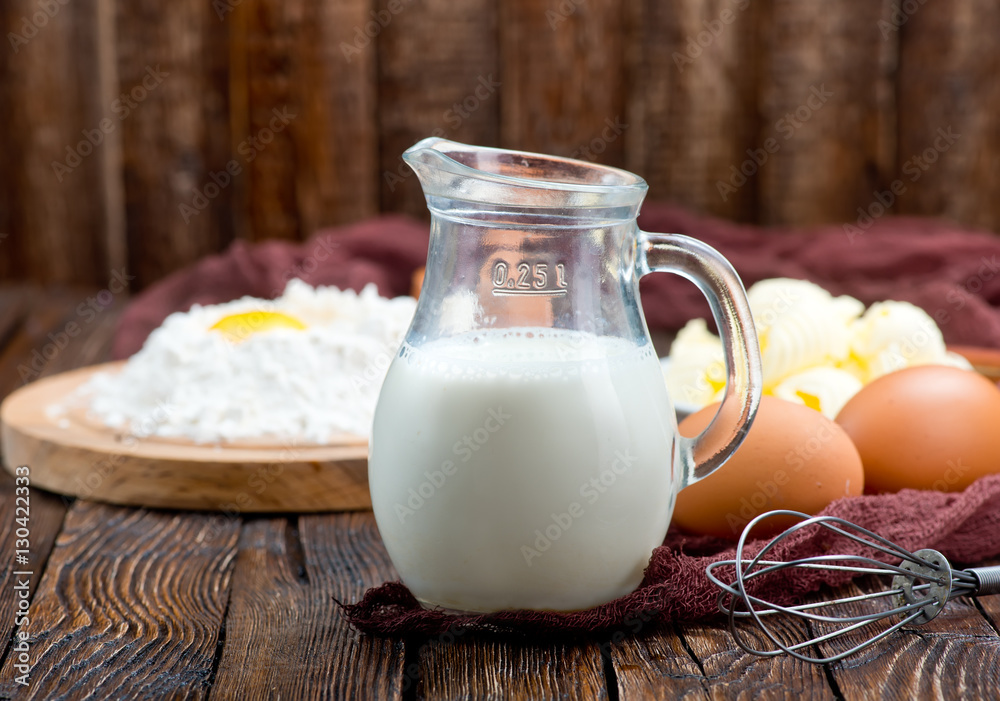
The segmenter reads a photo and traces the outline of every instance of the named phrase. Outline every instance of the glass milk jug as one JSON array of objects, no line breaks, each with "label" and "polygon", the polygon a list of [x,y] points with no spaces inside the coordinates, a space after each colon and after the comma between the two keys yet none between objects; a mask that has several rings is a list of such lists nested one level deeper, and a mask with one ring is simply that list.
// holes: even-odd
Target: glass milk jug
[{"label": "glass milk jug", "polygon": [[[574,610],[589,608],[629,593],[639,585],[653,549],[663,542],[678,491],[716,470],[740,444],[760,402],[761,372],[755,332],[742,284],[732,266],[713,249],[687,236],[640,232],[635,220],[647,188],[643,179],[622,170],[558,157],[466,145],[431,137],[408,149],[403,156],[419,177],[432,218],[426,272],[413,323],[387,374],[376,408],[368,462],[373,511],[385,546],[402,579],[422,603],[451,610],[485,612],[507,609]],[[639,301],[638,278],[652,271],[671,271],[692,280],[708,298],[725,347],[728,376],[725,398],[713,423],[694,440],[680,436],[658,359],[650,340]]]}]

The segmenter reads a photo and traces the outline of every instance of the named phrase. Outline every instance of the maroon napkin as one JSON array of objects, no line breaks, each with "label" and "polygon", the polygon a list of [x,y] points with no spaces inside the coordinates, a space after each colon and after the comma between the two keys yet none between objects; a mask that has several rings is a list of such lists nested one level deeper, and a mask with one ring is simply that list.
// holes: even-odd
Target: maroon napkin
[{"label": "maroon napkin", "polygon": [[[654,551],[640,587],[631,594],[589,610],[569,613],[509,611],[483,615],[453,615],[437,610],[423,609],[403,583],[391,582],[369,590],[358,603],[341,607],[348,620],[362,632],[386,635],[420,634],[435,635],[457,630],[529,634],[574,634],[632,630],[650,623],[702,620],[718,614],[718,589],[706,578],[705,569],[711,562],[736,559],[732,543],[708,537],[683,536],[671,530],[663,545]],[[822,514],[839,517],[868,529],[909,550],[931,548],[940,551],[954,563],[975,563],[1000,554],[1000,474],[983,477],[961,493],[909,490],[891,494],[843,498],[829,505]],[[747,593],[780,605],[790,604],[824,584],[840,586],[858,574],[849,572],[785,570],[770,577],[750,581]],[[809,528],[790,535],[769,552],[766,559],[785,561],[818,554],[860,554],[897,565],[892,558],[820,528]],[[744,557],[754,557],[767,541],[758,540],[744,550]],[[732,582],[735,573],[724,568],[715,574]]]}]

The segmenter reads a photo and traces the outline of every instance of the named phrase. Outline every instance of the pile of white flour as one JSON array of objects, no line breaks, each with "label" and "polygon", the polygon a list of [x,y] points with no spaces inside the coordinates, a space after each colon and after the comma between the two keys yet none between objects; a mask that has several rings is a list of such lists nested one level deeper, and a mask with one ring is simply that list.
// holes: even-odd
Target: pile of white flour
[{"label": "pile of white flour", "polygon": [[[386,371],[399,346],[412,319],[416,302],[412,297],[381,298],[372,284],[359,294],[330,287],[314,288],[298,280],[290,281],[282,297],[271,301],[247,297],[227,304],[193,307],[189,312],[171,314],[118,373],[101,373],[79,390],[76,401],[83,401],[91,417],[111,427],[137,435],[189,439],[202,444],[257,440],[263,443],[321,444],[342,433],[368,437],[376,400]],[[305,323],[306,329],[278,328],[253,332],[236,342],[210,328],[224,316],[257,311],[280,312]]]}]

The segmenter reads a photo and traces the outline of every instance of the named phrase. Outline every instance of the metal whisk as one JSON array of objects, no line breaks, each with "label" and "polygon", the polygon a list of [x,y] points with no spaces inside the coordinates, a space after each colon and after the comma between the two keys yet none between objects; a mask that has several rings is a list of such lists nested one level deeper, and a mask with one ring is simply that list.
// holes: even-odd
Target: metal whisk
[{"label": "metal whisk", "polygon": [[[739,539],[735,559],[713,563],[706,570],[707,577],[720,588],[719,609],[729,617],[729,627],[738,645],[745,651],[762,656],[773,656],[787,653],[803,661],[820,664],[839,661],[885,638],[906,625],[926,623],[935,617],[951,599],[961,596],[977,596],[1000,593],[1000,566],[954,570],[944,556],[935,550],[923,549],[913,553],[866,529],[839,518],[826,516],[813,517],[796,511],[778,510],[759,515],[748,524]],[[784,606],[769,602],[750,593],[750,582],[790,569],[838,571],[892,576],[891,587],[883,591],[803,604]],[[794,533],[814,527],[824,528],[873,550],[872,557],[862,554],[834,554],[806,557],[785,562],[766,559],[777,545]],[[753,558],[744,558],[743,554],[748,535],[761,522],[770,518],[802,519],[768,542]],[[754,623],[766,636],[774,648],[766,649],[753,645],[739,624],[742,620]],[[789,617],[803,621],[808,639],[792,643],[782,639],[803,625],[788,626]],[[719,579],[717,570],[735,566],[735,581],[727,583]],[[888,564],[874,558],[879,553],[901,561],[899,565]]]}]

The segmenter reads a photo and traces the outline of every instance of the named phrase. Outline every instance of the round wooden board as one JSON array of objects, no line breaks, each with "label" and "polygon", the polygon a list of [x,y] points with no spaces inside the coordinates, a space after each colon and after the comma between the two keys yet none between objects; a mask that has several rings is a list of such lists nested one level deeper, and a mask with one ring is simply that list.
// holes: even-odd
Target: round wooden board
[{"label": "round wooden board", "polygon": [[32,485],[62,494],[119,504],[152,507],[222,511],[230,514],[264,512],[303,512],[370,509],[367,478],[367,442],[363,437],[349,437],[328,446],[208,446],[153,437],[124,439],[111,429],[83,420],[83,411],[59,419],[51,417],[45,409],[64,400],[96,372],[117,370],[121,363],[110,363],[59,374],[30,384],[10,394],[0,406],[0,434],[5,468],[12,473],[17,465],[29,465]]},{"label": "round wooden board", "polygon": [[969,361],[978,372],[995,382],[1000,382],[1000,349],[959,345],[948,345],[948,350],[963,356]]}]

